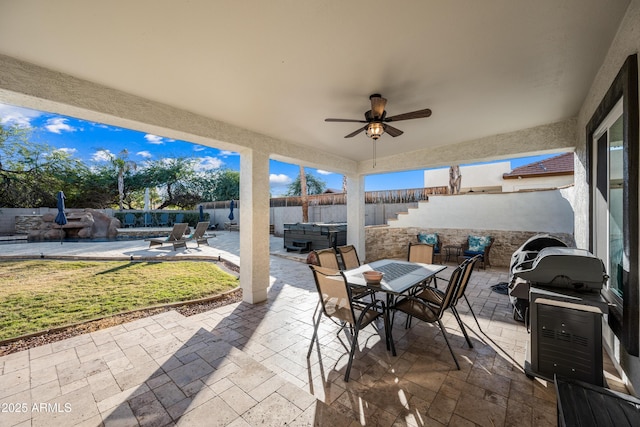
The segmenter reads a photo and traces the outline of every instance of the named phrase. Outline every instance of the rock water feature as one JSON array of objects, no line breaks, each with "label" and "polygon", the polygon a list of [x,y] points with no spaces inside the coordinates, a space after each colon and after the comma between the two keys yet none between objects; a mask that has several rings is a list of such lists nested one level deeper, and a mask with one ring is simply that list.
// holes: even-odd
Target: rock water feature
[{"label": "rock water feature", "polygon": [[91,209],[86,209],[78,210],[70,209],[66,211],[67,217],[67,224],[61,226],[55,223],[56,214],[52,212],[43,215],[25,216],[16,217],[16,231],[27,234],[29,240],[49,240],[72,239],[115,238],[119,232],[117,230],[121,225],[120,221],[99,211]]}]

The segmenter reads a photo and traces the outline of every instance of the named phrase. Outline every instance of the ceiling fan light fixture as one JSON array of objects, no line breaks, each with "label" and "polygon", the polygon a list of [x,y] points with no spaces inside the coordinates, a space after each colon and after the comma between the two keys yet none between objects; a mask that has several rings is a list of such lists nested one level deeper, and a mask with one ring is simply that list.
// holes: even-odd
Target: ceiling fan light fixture
[{"label": "ceiling fan light fixture", "polygon": [[377,140],[384,132],[384,128],[381,122],[372,122],[367,126],[367,130],[366,132],[367,136],[375,140]]}]

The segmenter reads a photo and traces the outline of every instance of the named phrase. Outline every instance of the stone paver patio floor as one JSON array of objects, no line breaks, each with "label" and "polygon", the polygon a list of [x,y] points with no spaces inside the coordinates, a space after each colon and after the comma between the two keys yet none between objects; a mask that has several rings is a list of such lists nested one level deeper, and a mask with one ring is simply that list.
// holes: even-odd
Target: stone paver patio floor
[{"label": "stone paver patio floor", "polygon": [[[416,321],[405,331],[403,317],[396,318],[394,335],[398,356],[387,353],[382,336],[371,325],[362,331],[349,383],[342,381],[347,360],[346,339],[329,320],[321,323],[319,343],[308,360],[306,356],[313,328],[311,319],[318,300],[312,276],[306,264],[281,256],[282,239],[272,238],[271,283],[268,302],[258,304],[236,303],[187,318],[173,311],[1,357],[0,361],[0,426],[236,426],[319,425],[332,427],[370,425],[534,426],[557,425],[554,385],[525,377],[522,367],[529,335],[523,325],[513,320],[507,296],[492,292],[490,285],[508,280],[505,269],[476,270],[467,293],[482,327],[480,331],[463,301],[458,307],[475,347],[469,349],[453,316],[449,312],[443,318],[462,370],[456,370],[439,328]],[[174,251],[170,248],[150,249],[140,242],[88,244],[20,244],[0,246],[0,257],[34,253],[98,256],[222,256],[238,263],[238,233],[224,232],[210,240],[211,246]],[[611,365],[606,366],[609,385],[620,384]]]}]

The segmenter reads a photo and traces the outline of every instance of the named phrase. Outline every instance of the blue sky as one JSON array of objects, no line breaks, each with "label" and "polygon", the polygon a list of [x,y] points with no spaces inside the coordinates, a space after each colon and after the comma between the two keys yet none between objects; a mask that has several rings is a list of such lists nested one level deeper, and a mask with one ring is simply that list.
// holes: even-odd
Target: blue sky
[{"label": "blue sky", "polygon": [[[129,153],[129,159],[141,164],[149,160],[156,160],[164,158],[185,157],[197,159],[197,169],[204,171],[213,169],[224,168],[239,170],[239,155],[235,153],[159,136],[53,114],[8,105],[0,104],[0,123],[31,127],[33,131],[31,141],[45,143],[60,150],[64,150],[86,163],[108,161],[108,153],[116,155],[126,148]],[[365,177],[365,190],[370,191],[393,189],[419,188],[424,186],[424,178],[423,169],[396,173],[373,175]],[[299,174],[299,166],[271,160],[270,169],[271,192],[273,196],[283,195],[288,186]],[[306,171],[318,177],[326,183],[327,188],[342,189],[342,175],[307,167]],[[551,156],[547,155],[517,159],[512,159],[512,168]]]}]

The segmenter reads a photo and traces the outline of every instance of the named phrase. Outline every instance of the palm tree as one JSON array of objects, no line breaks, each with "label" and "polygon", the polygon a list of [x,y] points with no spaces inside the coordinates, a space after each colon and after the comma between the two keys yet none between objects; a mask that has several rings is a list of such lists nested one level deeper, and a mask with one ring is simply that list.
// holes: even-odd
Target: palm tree
[{"label": "palm tree", "polygon": [[459,165],[452,165],[449,169],[449,194],[458,194],[460,193],[462,174],[461,176]]},{"label": "palm tree", "polygon": [[302,202],[302,219],[304,223],[309,222],[308,215],[309,204],[308,199],[306,174],[303,166],[300,165],[300,183]]},{"label": "palm tree", "polygon": [[119,198],[119,209],[123,211],[123,204],[125,195],[124,192],[124,175],[132,170],[136,170],[137,166],[135,162],[131,160],[127,160],[128,154],[129,154],[127,149],[123,149],[117,156],[111,156],[111,161],[116,169],[117,173],[117,178]]}]

